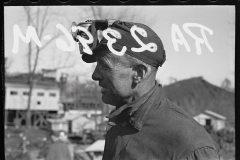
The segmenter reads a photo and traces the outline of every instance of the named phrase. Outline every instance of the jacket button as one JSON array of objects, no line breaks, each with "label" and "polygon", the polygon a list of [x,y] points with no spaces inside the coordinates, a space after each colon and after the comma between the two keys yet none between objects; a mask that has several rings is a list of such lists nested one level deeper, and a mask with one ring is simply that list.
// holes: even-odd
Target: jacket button
[{"label": "jacket button", "polygon": [[126,127],[128,125],[126,124],[128,123],[125,122],[121,123],[122,128],[123,127]]}]

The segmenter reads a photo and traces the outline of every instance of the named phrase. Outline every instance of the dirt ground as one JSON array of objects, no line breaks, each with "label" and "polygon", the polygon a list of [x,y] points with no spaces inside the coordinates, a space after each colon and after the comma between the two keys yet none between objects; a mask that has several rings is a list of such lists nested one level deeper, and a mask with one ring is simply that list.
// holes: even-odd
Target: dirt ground
[{"label": "dirt ground", "polygon": [[[25,127],[18,128],[12,127],[5,127],[5,141],[4,139],[5,147],[5,159],[8,160],[44,160],[47,154],[48,149],[50,144],[52,143],[50,139],[50,135],[49,131],[36,128],[33,128],[29,129]],[[91,160],[91,159],[87,153],[83,152],[84,149],[90,145],[81,145],[71,144],[74,148],[74,160]]]},{"label": "dirt ground", "polygon": [[[50,139],[50,135],[49,131],[45,130],[41,130],[37,128],[31,128],[29,129],[24,127],[20,128],[10,127],[5,127],[5,141],[4,139],[5,147],[5,159],[8,160],[44,160],[47,154],[48,149],[50,144],[52,143]],[[219,137],[221,137],[218,148],[221,153],[219,153],[223,158],[225,160],[235,160],[235,149],[235,145],[225,145],[231,143],[221,143],[224,139],[221,134]],[[81,145],[71,144],[74,145],[74,160],[91,160],[91,159],[87,153],[83,152],[83,150],[89,145]],[[227,136],[224,136],[226,141],[230,141],[225,137]],[[231,141],[232,144],[235,144],[235,139],[233,142]],[[217,143],[219,141],[215,138],[214,138]]]},{"label": "dirt ground", "polygon": [[5,156],[6,160],[21,160],[28,159],[32,160],[43,159],[46,153],[48,146],[51,142],[49,138],[49,133],[46,131],[35,128],[28,129],[24,127],[20,128],[10,127],[5,127]]}]

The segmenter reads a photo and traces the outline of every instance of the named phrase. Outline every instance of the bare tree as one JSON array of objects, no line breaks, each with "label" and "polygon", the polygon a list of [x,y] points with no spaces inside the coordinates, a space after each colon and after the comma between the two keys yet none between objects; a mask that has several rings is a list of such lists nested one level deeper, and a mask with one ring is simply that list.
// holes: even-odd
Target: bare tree
[{"label": "bare tree", "polygon": [[137,9],[138,8],[130,7],[125,7],[127,6],[121,7],[115,7],[113,10],[112,7],[95,6],[91,6],[90,9],[90,11],[93,13],[89,15],[93,17],[93,18],[97,20],[102,19],[115,19],[124,21],[143,22],[141,23],[147,22],[146,17],[142,15],[140,15]]},{"label": "bare tree", "polygon": [[9,69],[11,66],[13,62],[12,59],[5,57],[4,60],[6,62],[4,62],[5,76],[8,75]]},{"label": "bare tree", "polygon": [[[74,65],[75,65],[77,61],[77,56],[76,58],[75,54],[70,53],[65,51],[65,52],[62,53],[56,52],[56,48],[54,48],[54,51],[48,56],[48,60],[51,62],[49,66],[50,69],[55,70],[65,69],[74,67]],[[46,59],[42,59],[43,63],[45,60]]]},{"label": "bare tree", "polygon": [[229,91],[231,90],[231,81],[227,78],[225,78],[222,83],[221,87],[226,90]]},{"label": "bare tree", "polygon": [[[50,44],[58,37],[62,35],[62,33],[58,30],[54,30],[54,34],[51,39],[50,39],[46,42],[40,47],[34,43],[32,42],[28,43],[27,52],[27,56],[28,74],[29,94],[27,104],[27,112],[26,123],[29,128],[31,125],[31,112],[30,107],[31,109],[31,104],[32,92],[35,80],[36,77],[34,76],[36,73],[38,65],[39,65],[40,55],[45,48]],[[27,26],[31,26],[35,28],[39,39],[41,42],[44,38],[43,34],[47,33],[45,32],[50,30],[51,23],[59,17],[60,17],[59,12],[60,11],[54,11],[49,9],[51,8],[47,7],[36,7],[24,6],[24,11],[26,15],[27,25]]]}]

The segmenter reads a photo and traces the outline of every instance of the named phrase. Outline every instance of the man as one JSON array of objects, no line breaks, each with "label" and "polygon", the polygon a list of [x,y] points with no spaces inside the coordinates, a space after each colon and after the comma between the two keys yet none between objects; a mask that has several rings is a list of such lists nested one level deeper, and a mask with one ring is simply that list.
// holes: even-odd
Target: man
[{"label": "man", "polygon": [[71,157],[69,149],[67,144],[66,144],[60,140],[60,132],[56,132],[54,130],[51,134],[51,138],[53,142],[50,146],[47,154],[46,160],[71,160]]},{"label": "man", "polygon": [[60,132],[59,140],[64,143],[68,146],[71,158],[71,160],[75,159],[74,158],[74,147],[69,140],[67,134],[63,131]]},{"label": "man", "polygon": [[[99,82],[101,89],[103,102],[117,107],[107,116],[109,119],[103,158],[103,160],[216,160],[218,157],[214,142],[202,126],[201,126],[187,113],[175,104],[163,97],[162,90],[162,86],[156,82],[155,78],[159,67],[165,62],[166,57],[162,42],[155,32],[145,25],[138,23],[117,21],[107,26],[108,30],[103,31],[103,38],[97,46],[92,48],[93,55],[83,53],[82,59],[88,63],[97,62],[97,65],[92,75],[92,79]],[[94,33],[93,26],[90,31]]]}]

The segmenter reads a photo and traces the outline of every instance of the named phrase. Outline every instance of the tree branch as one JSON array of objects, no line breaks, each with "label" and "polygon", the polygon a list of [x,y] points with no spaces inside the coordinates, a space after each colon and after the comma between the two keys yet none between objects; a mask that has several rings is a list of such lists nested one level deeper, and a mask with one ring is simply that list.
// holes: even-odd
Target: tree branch
[{"label": "tree branch", "polygon": [[39,7],[37,7],[36,20],[36,27],[35,28],[38,35],[39,35],[39,28],[42,28],[40,27],[39,27],[39,23],[40,19],[39,21],[40,18],[39,13],[40,15],[40,11]]},{"label": "tree branch", "polygon": [[42,50],[47,46],[54,40],[58,37],[62,35],[63,34],[60,34],[56,35],[53,37],[46,43],[39,49]]},{"label": "tree branch", "polygon": [[99,13],[95,13],[98,12],[94,9],[97,8],[92,6],[90,8],[92,12],[95,19],[95,20],[99,19],[99,15],[98,17]]}]

